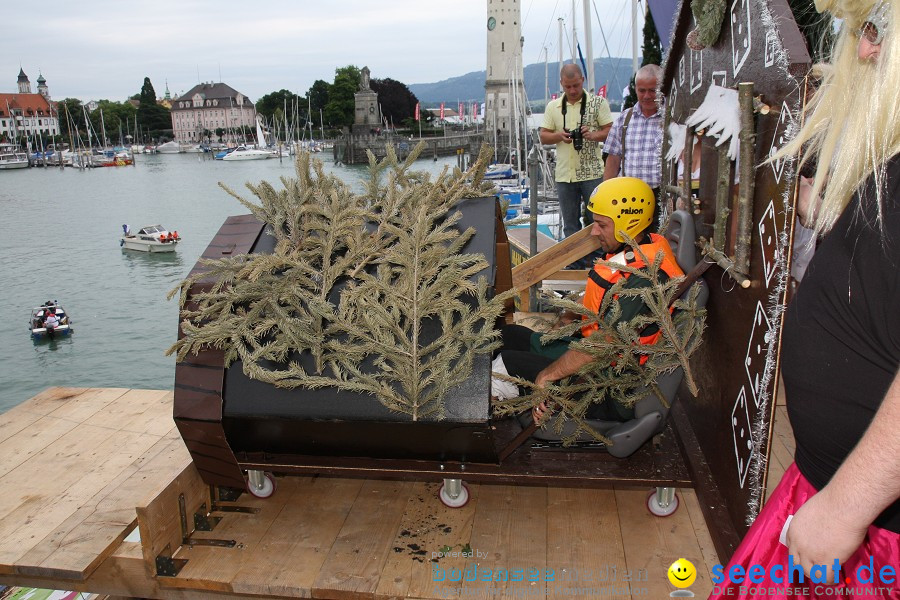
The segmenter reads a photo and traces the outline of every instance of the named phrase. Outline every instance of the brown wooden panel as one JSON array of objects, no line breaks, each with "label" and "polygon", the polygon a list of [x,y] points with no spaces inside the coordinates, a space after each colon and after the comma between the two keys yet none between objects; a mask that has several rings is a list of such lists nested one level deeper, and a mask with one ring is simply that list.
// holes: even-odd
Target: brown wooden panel
[{"label": "brown wooden panel", "polygon": [[[443,464],[429,461],[269,454],[239,456],[240,466],[245,469],[271,470],[288,473],[325,473],[344,476],[383,477],[438,480],[452,476],[460,477],[468,481],[480,481],[498,483],[543,484],[582,487],[608,487],[616,483],[626,483],[636,485],[668,485],[677,487],[692,486],[691,478],[684,463],[671,427],[667,427],[666,431],[659,437],[660,445],[646,444],[628,459],[618,459],[601,450],[553,449],[531,449],[530,443],[523,444],[500,464],[447,462]],[[502,447],[505,440],[511,440],[521,428],[507,419],[496,424],[497,443]]]},{"label": "brown wooden panel", "polygon": [[[190,357],[176,366],[173,413],[185,442],[205,480],[210,484],[243,487],[245,481],[221,428],[222,410],[222,396],[224,381],[224,351],[211,349]],[[251,215],[241,215],[227,218],[203,254],[203,258],[220,258],[249,252],[264,229],[264,225]],[[189,294],[210,289],[212,282],[203,280],[191,287]],[[197,263],[191,273],[203,272],[207,268]],[[179,339],[184,335],[179,321],[178,333]]]},{"label": "brown wooden panel", "polygon": [[[738,538],[757,511],[764,492],[776,392],[781,310],[784,303],[793,219],[785,200],[794,168],[789,162],[760,164],[787,141],[786,131],[799,124],[802,77],[808,72],[810,58],[786,0],[751,0],[728,6],[721,36],[714,45],[700,52],[690,50],[685,43],[686,34],[694,25],[689,3],[683,3],[677,21],[661,88],[667,100],[667,118],[682,124],[702,103],[712,83],[735,90],[738,83],[753,83],[753,94],[772,107],[771,113],[754,115],[755,139],[752,159],[754,171],[749,257],[749,288],[735,287],[725,270],[714,264],[705,275],[710,292],[704,343],[691,360],[700,393],[696,399],[683,392],[683,411],[690,423],[704,457],[691,463],[704,463],[708,474],[691,471],[708,521],[729,532],[718,536],[716,547],[721,559],[728,560]],[[699,203],[693,207],[698,236],[711,237],[716,219],[715,201],[718,172],[718,152],[715,139],[702,139]],[[740,183],[732,187],[725,230],[725,254],[734,256]],[[714,481],[720,495],[713,520],[702,490]],[[666,164],[662,171],[674,185],[674,164]]]},{"label": "brown wooden panel", "polygon": [[222,414],[222,408],[221,391],[209,390],[190,389],[181,384],[176,384],[174,391],[175,400],[174,415],[176,419],[185,419],[214,421],[221,420]]},{"label": "brown wooden panel", "polygon": [[232,451],[227,442],[220,422],[212,422],[195,420],[177,419],[176,423],[186,446],[191,454],[197,469],[207,484],[243,488],[245,484],[244,478]]}]

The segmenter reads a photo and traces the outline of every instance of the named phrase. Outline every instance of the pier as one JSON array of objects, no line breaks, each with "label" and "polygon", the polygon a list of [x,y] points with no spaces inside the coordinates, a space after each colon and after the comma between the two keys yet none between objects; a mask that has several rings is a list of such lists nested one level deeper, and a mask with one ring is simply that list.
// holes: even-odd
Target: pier
[{"label": "pier", "polygon": [[334,142],[333,156],[335,161],[347,164],[368,164],[367,151],[371,151],[378,160],[387,156],[387,149],[392,147],[401,159],[408,155],[419,142],[425,142],[426,146],[419,158],[456,155],[461,153],[469,155],[479,148],[483,140],[483,132],[457,133],[448,136],[418,138],[384,134],[346,134]]},{"label": "pier", "polygon": [[[203,485],[172,419],[172,392],[115,388],[50,388],[0,416],[0,476],[5,492],[0,504],[0,583],[148,598],[241,598],[246,597],[364,599],[474,597],[570,598],[577,587],[580,597],[662,598],[671,590],[664,573],[673,560],[685,556],[697,566],[698,578],[692,589],[699,598],[711,590],[710,570],[718,560],[694,490],[681,489],[682,508],[663,520],[647,513],[647,487],[627,486],[593,489],[539,485],[469,484],[470,501],[460,509],[445,508],[437,497],[439,482],[320,476],[276,476],[277,489],[271,498],[261,499]],[[509,571],[509,581],[465,581],[464,574],[473,564],[479,573]],[[513,570],[535,570],[540,576],[513,580]]]}]

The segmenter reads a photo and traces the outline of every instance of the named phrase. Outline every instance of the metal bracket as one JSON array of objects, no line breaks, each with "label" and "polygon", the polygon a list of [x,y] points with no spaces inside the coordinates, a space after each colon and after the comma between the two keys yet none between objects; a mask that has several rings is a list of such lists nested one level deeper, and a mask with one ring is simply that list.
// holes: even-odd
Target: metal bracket
[{"label": "metal bracket", "polygon": [[171,557],[171,549],[168,544],[161,554],[156,557],[155,561],[156,571],[156,575],[162,577],[176,577],[180,571],[188,562],[186,559],[176,559]]},{"label": "metal bracket", "polygon": [[213,504],[211,512],[225,512],[236,513],[255,514],[259,513],[260,509],[255,507],[250,507],[227,505],[223,505]]},{"label": "metal bracket", "polygon": [[[189,532],[187,529],[187,514],[184,494],[179,494],[179,508],[182,536],[182,544],[191,547],[198,545],[205,546],[226,547],[230,548],[236,545],[236,540],[208,539],[203,538],[199,539],[192,538],[194,531],[210,531],[221,519],[209,517],[208,512],[204,515],[194,514],[194,522],[196,526],[199,517],[203,524],[208,525],[213,521],[212,526],[207,529],[195,526],[194,530]],[[205,503],[200,507],[205,513],[206,505]]]},{"label": "metal bracket", "polygon": [[206,509],[206,505],[204,502],[200,507],[198,512],[194,513],[193,518],[195,531],[212,531],[218,524],[222,520],[221,517],[213,517]]},{"label": "metal bracket", "polygon": [[241,489],[228,487],[216,486],[212,491],[211,495],[214,499],[213,503],[215,506],[216,501],[229,502],[235,501],[240,497],[243,492]]}]

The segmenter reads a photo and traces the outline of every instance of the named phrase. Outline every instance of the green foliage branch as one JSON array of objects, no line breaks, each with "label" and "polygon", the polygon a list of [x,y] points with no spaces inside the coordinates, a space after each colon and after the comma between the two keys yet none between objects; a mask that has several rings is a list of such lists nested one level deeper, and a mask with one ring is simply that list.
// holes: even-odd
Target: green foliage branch
[{"label": "green foliage branch", "polygon": [[[598,328],[591,336],[573,342],[569,347],[592,356],[592,360],[576,374],[541,388],[522,378],[499,376],[527,390],[527,395],[494,402],[493,415],[498,416],[518,414],[543,403],[554,410],[545,412],[541,425],[547,425],[553,412],[562,416],[553,423],[554,431],[561,436],[566,422],[571,420],[575,425],[571,435],[564,437],[564,443],[572,443],[583,433],[606,443],[611,442],[585,423],[585,413],[594,402],[615,401],[629,408],[649,394],[656,394],[665,404],[665,398],[657,384],[657,377],[681,367],[689,391],[695,395],[699,392],[689,364],[690,357],[701,343],[705,325],[706,311],[698,305],[700,287],[694,284],[683,298],[674,298],[683,277],[671,278],[661,277],[662,252],[650,260],[633,240],[625,234],[626,242],[648,267],[640,268],[599,260],[600,264],[648,281],[648,286],[625,287],[626,278],[622,277],[605,293],[598,312],[591,311],[580,302],[567,298],[550,299],[557,307],[584,317],[542,336],[542,344],[572,336],[586,325],[596,324]],[[649,310],[629,320],[621,320],[621,307],[616,298],[624,299],[638,297]],[[661,335],[655,344],[640,344],[640,332],[650,325],[657,325]]]},{"label": "green foliage branch", "polygon": [[[207,270],[187,278],[168,295],[180,294],[183,337],[168,350],[181,360],[206,348],[224,349],[226,366],[240,359],[247,376],[281,387],[315,389],[327,386],[372,395],[385,406],[414,420],[443,418],[445,392],[469,378],[474,355],[491,352],[498,344],[494,324],[511,292],[492,297],[485,277],[472,278],[489,265],[482,254],[460,253],[475,231],[459,231],[457,206],[463,199],[491,195],[482,178],[491,152],[485,150],[468,173],[444,170],[436,177],[411,169],[425,145],[419,145],[402,164],[392,152],[380,162],[370,153],[369,176],[362,193],[356,193],[303,152],[296,159],[296,179],[281,178],[283,189],[277,190],[267,182],[246,186],[261,201],[258,205],[219,184],[269,227],[277,242],[272,254],[253,254],[200,262]],[[425,339],[423,326],[436,319],[442,329],[437,339]],[[298,359],[300,353],[309,353],[315,366],[307,372]]]}]

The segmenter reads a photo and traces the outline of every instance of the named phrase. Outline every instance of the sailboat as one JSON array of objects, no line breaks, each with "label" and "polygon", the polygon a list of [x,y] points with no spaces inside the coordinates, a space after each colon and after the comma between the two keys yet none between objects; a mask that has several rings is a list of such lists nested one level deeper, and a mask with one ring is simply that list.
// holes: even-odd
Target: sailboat
[{"label": "sailboat", "polygon": [[257,160],[267,159],[273,157],[273,153],[265,149],[265,139],[261,124],[258,115],[256,120],[257,130],[257,149],[249,148],[243,145],[239,146],[233,151],[223,157],[222,161]]}]

